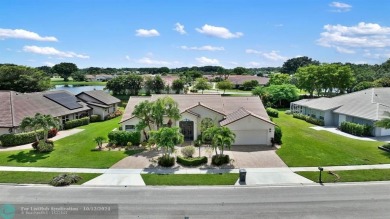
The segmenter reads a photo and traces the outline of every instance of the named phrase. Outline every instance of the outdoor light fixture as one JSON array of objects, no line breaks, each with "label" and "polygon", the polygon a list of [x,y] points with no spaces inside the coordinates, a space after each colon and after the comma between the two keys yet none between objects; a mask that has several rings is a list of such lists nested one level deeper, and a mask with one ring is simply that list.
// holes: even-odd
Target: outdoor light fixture
[{"label": "outdoor light fixture", "polygon": [[322,174],[321,174],[324,169],[322,167],[318,167],[319,171],[320,171],[319,174],[319,183],[322,184],[323,183],[322,180]]}]

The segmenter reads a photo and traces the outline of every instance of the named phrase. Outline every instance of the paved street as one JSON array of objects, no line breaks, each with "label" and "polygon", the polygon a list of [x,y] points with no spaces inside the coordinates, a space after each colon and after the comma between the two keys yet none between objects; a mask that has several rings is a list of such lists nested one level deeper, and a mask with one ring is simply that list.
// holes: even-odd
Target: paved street
[{"label": "paved street", "polygon": [[390,203],[390,183],[355,184],[346,184],[321,186],[317,185],[311,186],[285,187],[126,187],[72,187],[60,188],[37,186],[0,186],[0,203],[21,204],[33,203],[38,204],[72,204],[76,203],[91,204],[119,204],[119,218],[183,218],[187,215],[190,219],[197,218],[356,218],[389,218],[388,207]]}]

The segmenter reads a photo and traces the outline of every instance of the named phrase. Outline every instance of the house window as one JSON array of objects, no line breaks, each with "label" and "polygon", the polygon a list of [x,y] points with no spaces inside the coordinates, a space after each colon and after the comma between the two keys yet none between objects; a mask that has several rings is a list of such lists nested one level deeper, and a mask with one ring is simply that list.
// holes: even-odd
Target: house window
[{"label": "house window", "polygon": [[65,122],[69,121],[69,115],[65,115],[67,116],[62,116],[62,123],[65,124]]},{"label": "house window", "polygon": [[319,117],[320,120],[324,120],[324,117],[322,116]]},{"label": "house window", "polygon": [[135,125],[125,125],[125,130],[134,130],[135,129]]}]

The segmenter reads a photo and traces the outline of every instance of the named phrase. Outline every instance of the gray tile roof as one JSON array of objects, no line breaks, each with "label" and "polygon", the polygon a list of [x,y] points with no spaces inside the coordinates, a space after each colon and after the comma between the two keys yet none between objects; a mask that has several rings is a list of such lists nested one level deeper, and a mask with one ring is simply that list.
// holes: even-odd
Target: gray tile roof
[{"label": "gray tile roof", "polygon": [[132,113],[134,109],[134,106],[145,100],[153,101],[165,96],[169,96],[173,98],[178,104],[179,109],[181,113],[186,111],[190,111],[194,107],[200,105],[217,112],[225,116],[235,112],[241,108],[243,108],[251,113],[256,116],[270,122],[270,120],[262,103],[259,97],[254,96],[248,97],[223,97],[218,94],[189,94],[185,95],[153,95],[150,97],[130,97],[123,116],[121,122],[123,122],[133,117]]},{"label": "gray tile roof", "polygon": [[116,104],[114,103],[119,103],[120,101],[118,98],[114,97],[106,92],[105,91],[97,90],[91,90],[93,91],[87,91],[81,92],[81,93],[76,95],[77,97],[83,93],[91,97],[96,100],[96,103],[102,103],[107,105]]},{"label": "gray tile roof", "polygon": [[[73,94],[67,91],[51,91],[31,93],[19,93],[12,91],[8,91],[6,92],[1,92],[0,96],[1,100],[6,99],[7,94],[10,97],[11,101],[6,104],[1,104],[0,111],[0,118],[7,121],[7,125],[10,125],[10,121],[12,121],[11,127],[17,127],[25,117],[29,116],[30,117],[34,116],[37,113],[45,114],[49,114],[55,117],[86,111],[91,109],[83,102],[79,102],[83,107],[72,110],[70,110],[65,107],[60,105],[49,99],[43,96],[44,94],[61,93],[67,93],[73,96]],[[0,123],[0,127],[9,127],[4,125]],[[9,111],[11,107],[12,111]]]},{"label": "gray tile roof", "polygon": [[11,92],[7,91],[0,91],[0,127],[13,127],[12,115],[11,96]]},{"label": "gray tile roof", "polygon": [[390,88],[373,88],[360,91],[331,98],[321,98],[304,101],[297,101],[293,103],[314,109],[323,110],[333,110],[333,112],[346,115],[367,119],[372,120],[379,120],[387,116],[384,112],[390,111]]}]

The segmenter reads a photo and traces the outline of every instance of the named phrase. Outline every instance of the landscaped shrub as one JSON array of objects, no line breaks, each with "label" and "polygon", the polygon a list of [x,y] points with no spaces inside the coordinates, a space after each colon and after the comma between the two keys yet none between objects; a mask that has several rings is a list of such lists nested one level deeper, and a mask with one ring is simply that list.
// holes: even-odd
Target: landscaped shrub
[{"label": "landscaped shrub", "polygon": [[282,131],[280,127],[279,126],[275,126],[274,136],[272,144],[280,144],[278,145],[282,144]]},{"label": "landscaped shrub", "polygon": [[40,140],[37,145],[36,148],[37,151],[40,152],[44,153],[45,152],[49,152],[53,151],[54,147],[54,142],[49,140],[48,140],[45,142],[44,140]]},{"label": "landscaped shrub", "polygon": [[176,159],[177,163],[178,163],[184,166],[197,166],[205,164],[209,161],[208,160],[206,156],[191,158],[187,158],[179,156],[178,155]]},{"label": "landscaped shrub", "polygon": [[286,109],[285,114],[288,115],[292,114],[291,110],[287,110]]},{"label": "landscaped shrub", "polygon": [[130,141],[132,144],[133,145],[139,145],[140,143],[141,137],[140,132],[136,132],[120,131],[113,131],[108,134],[109,142],[114,142],[119,145],[122,146],[126,146]]},{"label": "landscaped shrub", "polygon": [[324,126],[324,121],[319,119],[314,118],[309,116],[297,113],[293,113],[293,118],[302,119],[300,120],[305,120],[305,121],[310,123],[313,124],[321,126]]},{"label": "landscaped shrub", "polygon": [[270,107],[269,107],[265,109],[267,110],[266,111],[269,116],[272,117],[278,118],[278,112],[279,114],[278,110],[274,109]]},{"label": "landscaped shrub", "polygon": [[184,157],[192,157],[195,152],[195,147],[193,146],[186,146],[181,149],[181,153],[182,153]]},{"label": "landscaped shrub", "polygon": [[105,116],[105,120],[109,120],[117,117],[122,115],[123,114],[122,111],[118,110],[116,110],[116,111]]},{"label": "landscaped shrub", "polygon": [[[3,147],[7,147],[12,146],[22,145],[34,142],[36,141],[36,138],[34,132],[25,132],[27,133],[9,134],[5,134],[0,136],[0,141]],[[43,130],[39,130],[41,131],[38,131],[38,135],[39,139],[43,139]]]},{"label": "landscaped shrub", "polygon": [[347,133],[358,136],[372,136],[372,134],[373,126],[367,125],[366,124],[364,125],[359,124],[350,122],[342,122],[340,126],[340,130]]},{"label": "landscaped shrub", "polygon": [[81,177],[75,174],[71,174],[65,173],[66,174],[61,174],[53,178],[49,183],[50,185],[55,186],[65,186],[70,185],[77,182],[82,179]]},{"label": "landscaped shrub", "polygon": [[69,129],[85,125],[88,125],[90,122],[90,118],[88,117],[83,117],[85,118],[77,119],[65,122],[64,129]]},{"label": "landscaped shrub", "polygon": [[212,164],[218,166],[229,163],[230,162],[230,158],[229,155],[216,155],[212,156]]},{"label": "landscaped shrub", "polygon": [[158,163],[160,166],[167,167],[172,167],[175,163],[175,158],[171,156],[164,156],[164,155],[158,158]]},{"label": "landscaped shrub", "polygon": [[59,131],[55,128],[53,128],[49,130],[48,133],[48,138],[51,138],[56,136],[58,132]]},{"label": "landscaped shrub", "polygon": [[102,121],[101,116],[102,115],[91,115],[90,117],[90,121],[91,123],[98,122]]}]

